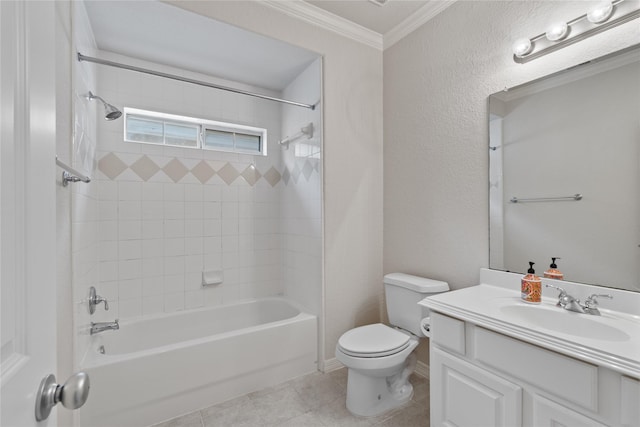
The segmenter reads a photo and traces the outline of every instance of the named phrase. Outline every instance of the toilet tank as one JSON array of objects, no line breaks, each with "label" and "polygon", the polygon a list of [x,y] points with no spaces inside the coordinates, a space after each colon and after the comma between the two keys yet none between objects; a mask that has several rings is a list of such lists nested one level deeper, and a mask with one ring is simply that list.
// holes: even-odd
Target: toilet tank
[{"label": "toilet tank", "polygon": [[448,283],[421,277],[400,273],[392,273],[384,276],[384,280],[387,310],[390,324],[410,332],[417,336],[421,337],[425,337],[420,328],[420,320],[428,315],[424,312],[424,308],[418,305],[418,302],[428,296],[448,291],[449,289]]}]

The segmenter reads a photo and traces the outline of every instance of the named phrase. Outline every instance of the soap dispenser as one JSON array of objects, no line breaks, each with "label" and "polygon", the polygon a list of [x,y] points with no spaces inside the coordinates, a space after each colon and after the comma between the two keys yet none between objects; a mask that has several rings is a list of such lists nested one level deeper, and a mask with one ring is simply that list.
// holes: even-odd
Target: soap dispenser
[{"label": "soap dispenser", "polygon": [[527,272],[528,274],[524,276],[521,281],[521,299],[526,302],[535,304],[539,304],[541,301],[541,281],[540,277],[536,276],[533,268],[534,262],[529,262],[530,266]]},{"label": "soap dispenser", "polygon": [[557,267],[556,262],[555,264],[556,259],[561,259],[558,257],[552,257],[552,263],[550,264],[550,268],[544,272],[544,277],[546,278],[559,280],[563,280],[564,276],[562,272],[561,271],[557,269]]}]

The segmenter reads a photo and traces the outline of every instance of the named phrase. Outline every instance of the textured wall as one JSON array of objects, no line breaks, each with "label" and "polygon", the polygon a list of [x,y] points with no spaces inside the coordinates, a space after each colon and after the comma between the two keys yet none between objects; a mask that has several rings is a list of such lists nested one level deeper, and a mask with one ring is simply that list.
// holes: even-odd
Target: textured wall
[{"label": "textured wall", "polygon": [[196,2],[174,2],[177,6],[323,54],[323,112],[324,134],[323,142],[324,242],[324,320],[326,328],[320,347],[325,349],[324,359],[332,358],[337,340],[343,332],[355,326],[377,321],[380,316],[380,303],[382,292],[382,94],[382,53],[378,51],[283,14],[258,3],[241,1]]},{"label": "textured wall", "polygon": [[[571,19],[584,14],[589,2],[458,1],[454,5],[384,52],[384,272],[401,271],[447,281],[454,290],[479,283],[479,267],[487,267],[489,258],[488,179],[488,95],[640,42],[640,26],[634,21],[526,64],[517,64],[512,60],[511,45],[515,39],[540,34],[550,22]],[[419,347],[419,359],[428,362],[427,343]]]},{"label": "textured wall", "polygon": [[403,271],[447,281],[454,289],[476,284],[479,278],[479,267],[488,267],[488,95],[639,42],[640,26],[634,21],[526,64],[517,64],[512,60],[511,45],[516,38],[538,35],[552,20],[571,19],[584,13],[588,3],[582,2],[459,1],[384,53],[384,195],[384,272]]}]

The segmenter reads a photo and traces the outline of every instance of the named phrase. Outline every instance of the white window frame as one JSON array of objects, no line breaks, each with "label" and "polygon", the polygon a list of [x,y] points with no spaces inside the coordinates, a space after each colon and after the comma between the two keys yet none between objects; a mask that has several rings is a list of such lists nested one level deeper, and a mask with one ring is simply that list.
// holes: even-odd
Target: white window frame
[{"label": "white window frame", "polygon": [[[267,129],[257,127],[238,124],[164,113],[127,107],[124,107],[124,113],[125,117],[123,122],[124,134],[124,141],[130,143],[142,144],[190,149],[197,149],[211,151],[229,152],[234,153],[267,156]],[[181,125],[198,125],[197,142],[195,147],[188,146],[130,140],[127,137],[127,119],[129,115],[145,119],[166,122]],[[211,147],[205,147],[204,140],[206,130],[212,130],[232,133],[256,136],[260,136],[260,151],[255,151],[235,148]]]}]

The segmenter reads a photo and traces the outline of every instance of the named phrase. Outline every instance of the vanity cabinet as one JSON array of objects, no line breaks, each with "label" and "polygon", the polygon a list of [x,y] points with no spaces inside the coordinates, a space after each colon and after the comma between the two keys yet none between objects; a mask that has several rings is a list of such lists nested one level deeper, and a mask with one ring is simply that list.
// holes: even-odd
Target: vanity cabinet
[{"label": "vanity cabinet", "polygon": [[557,425],[572,426],[640,426],[640,381],[609,369],[550,350],[449,315],[433,311],[431,315],[430,367],[431,387],[431,426],[524,426],[529,427]]}]

